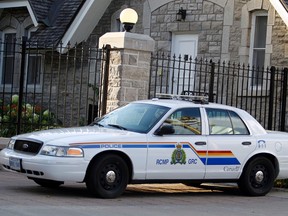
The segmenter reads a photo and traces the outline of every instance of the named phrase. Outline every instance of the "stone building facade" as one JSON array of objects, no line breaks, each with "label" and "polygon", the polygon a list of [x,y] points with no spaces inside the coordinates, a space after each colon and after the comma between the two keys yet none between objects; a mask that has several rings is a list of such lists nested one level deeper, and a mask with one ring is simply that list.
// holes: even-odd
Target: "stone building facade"
[{"label": "stone building facade", "polygon": [[[265,66],[288,67],[288,27],[272,5],[270,0],[111,0],[107,0],[107,8],[103,9],[103,15],[95,23],[95,28],[88,34],[83,32],[83,35],[90,35],[84,40],[78,41],[77,46],[81,49],[81,45],[86,44],[94,48],[98,46],[99,38],[108,32],[117,32],[122,31],[119,17],[122,10],[129,7],[137,11],[139,18],[132,32],[149,36],[156,42],[154,52],[160,52],[166,55],[181,54],[216,61],[229,61],[247,65],[254,63],[254,53],[260,53],[262,58],[259,62]],[[21,1],[11,0],[13,7],[7,8],[6,1],[0,1],[0,6],[4,5],[0,10],[0,35],[2,39],[5,32],[9,34],[11,28],[17,37],[34,35],[36,41],[40,38],[49,39],[59,45],[60,41],[69,31],[75,17],[79,17],[79,13],[83,13],[82,7],[87,7],[87,1],[81,0],[65,0],[61,1],[45,0],[29,0],[31,7],[21,5],[16,7]],[[63,68],[59,67],[53,68],[52,64],[47,60],[41,62],[43,69],[40,74],[43,86],[39,92],[37,88],[35,93],[48,92],[59,93],[56,100],[63,101],[69,106],[75,103],[74,98],[84,98],[76,94],[82,91],[76,84],[85,70],[84,83],[79,82],[79,86],[89,85],[89,90],[87,95],[94,94],[94,88],[98,83],[90,83],[100,79],[93,73],[101,67],[97,62],[91,62],[85,55],[79,59],[80,65],[74,70],[64,66],[74,66],[66,59],[57,58]],[[181,8],[187,11],[185,19],[177,20],[176,15]],[[128,88],[127,92],[133,100],[142,99],[141,90],[138,98],[134,94],[134,89],[130,93]],[[71,77],[71,71],[75,71],[75,80],[64,82],[62,77]],[[257,36],[262,40],[260,49],[254,49],[253,45],[257,43]],[[257,29],[257,22],[264,26],[261,30]],[[46,92],[47,82],[53,85]],[[188,44],[180,46],[183,41],[190,40]],[[14,69],[20,70],[20,65],[15,64]],[[60,49],[56,47],[57,51],[65,52],[65,49]],[[69,97],[73,99],[71,103],[66,101]],[[77,108],[77,113],[82,112],[82,108]],[[46,50],[39,50],[38,54],[42,54]],[[77,104],[85,104],[79,99]],[[9,89],[8,94],[15,93]],[[18,84],[14,84],[15,92]],[[104,2],[99,0],[92,3]],[[262,34],[256,35],[258,30]],[[59,81],[54,81],[55,76]],[[90,23],[95,22],[91,18]],[[114,68],[120,68],[117,64]],[[149,64],[144,66],[148,68]]]},{"label": "stone building facade", "polygon": [[[119,1],[113,1],[110,5],[97,26],[92,33],[91,37],[95,36],[99,37],[105,32],[116,31],[112,24],[118,18],[120,13],[124,8],[129,7],[133,8],[137,11],[139,18],[134,30],[137,33],[150,35],[156,41],[155,51],[171,53],[172,49],[173,34],[191,34],[198,35],[198,43],[197,56],[203,58],[249,64],[251,59],[249,61],[251,39],[252,23],[253,14],[262,11],[267,17],[267,32],[265,48],[265,66],[273,66],[285,67],[288,62],[288,33],[286,24],[283,21],[268,0],[171,0],[164,0],[156,1],[150,0],[130,1],[121,0]],[[176,21],[176,14],[180,8],[186,9],[186,15],[185,21]]]}]

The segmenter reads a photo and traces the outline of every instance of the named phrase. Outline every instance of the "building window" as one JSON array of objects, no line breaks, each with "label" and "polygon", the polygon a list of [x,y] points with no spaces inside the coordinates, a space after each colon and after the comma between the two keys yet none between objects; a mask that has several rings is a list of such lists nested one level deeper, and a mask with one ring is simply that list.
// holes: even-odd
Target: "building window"
[{"label": "building window", "polygon": [[116,28],[117,32],[123,32],[124,31],[123,26],[123,25],[120,20],[120,18],[117,18],[116,20],[116,24],[117,30]]},{"label": "building window", "polygon": [[1,85],[12,85],[13,83],[14,66],[16,41],[16,33],[10,32],[4,32],[3,35],[1,45]]},{"label": "building window", "polygon": [[124,31],[122,23],[120,21],[120,13],[123,12],[121,11],[127,7],[121,7],[121,9],[120,9],[113,14],[112,13],[111,20],[111,32],[122,32]]},{"label": "building window", "polygon": [[249,60],[250,58],[250,65],[255,67],[251,68],[251,80],[250,84],[252,87],[261,86],[263,85],[263,73],[265,65],[265,57],[266,45],[267,23],[267,13],[253,13],[252,18],[251,32],[250,51]]},{"label": "building window", "polygon": [[[41,85],[42,66],[42,55],[37,52],[37,50],[35,51],[29,50],[27,56],[26,76],[26,84],[28,88],[33,87],[39,87],[40,83]],[[31,28],[28,33],[28,37],[30,38],[34,36],[37,29],[35,28]]]},{"label": "building window", "polygon": [[27,85],[38,85],[40,84],[41,66],[41,56],[40,56],[36,54],[29,54],[28,57],[27,74]]}]

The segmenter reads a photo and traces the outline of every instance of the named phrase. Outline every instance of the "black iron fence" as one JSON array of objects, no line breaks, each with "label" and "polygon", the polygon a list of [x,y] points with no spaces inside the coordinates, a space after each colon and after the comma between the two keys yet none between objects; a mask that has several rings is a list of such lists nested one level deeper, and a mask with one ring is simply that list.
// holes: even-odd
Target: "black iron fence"
[{"label": "black iron fence", "polygon": [[[0,41],[0,136],[8,136],[35,130],[55,127],[87,125],[98,115],[105,113],[105,102],[107,94],[107,76],[102,77],[103,71],[109,71],[109,47],[100,49],[85,42],[74,47],[48,47],[30,43],[23,38],[19,41],[15,40]],[[287,130],[287,81],[288,69],[271,67],[266,69],[226,62],[215,62],[202,59],[192,59],[186,56],[168,56],[157,54],[152,54],[149,95],[151,99],[157,93],[207,95],[210,101],[230,105],[244,109],[251,113],[266,129]],[[104,82],[100,83],[103,78]]]},{"label": "black iron fence", "polygon": [[253,116],[267,129],[279,130],[284,131],[288,129],[287,120],[287,83],[288,69],[272,67],[262,68],[247,65],[243,65],[229,62],[217,62],[201,59],[193,59],[186,56],[169,56],[158,53],[152,56],[150,80],[150,98],[155,97],[155,93],[206,95],[209,99],[209,101],[234,106],[246,110]]},{"label": "black iron fence", "polygon": [[75,47],[48,47],[35,44],[30,44],[24,37],[20,41],[13,38],[9,38],[5,41],[0,41],[0,136],[8,137],[17,134],[35,130],[54,127],[86,125],[92,121],[97,115],[98,108],[99,88],[101,84],[101,79],[102,63],[105,57],[105,50],[93,47],[85,43],[80,44]]}]

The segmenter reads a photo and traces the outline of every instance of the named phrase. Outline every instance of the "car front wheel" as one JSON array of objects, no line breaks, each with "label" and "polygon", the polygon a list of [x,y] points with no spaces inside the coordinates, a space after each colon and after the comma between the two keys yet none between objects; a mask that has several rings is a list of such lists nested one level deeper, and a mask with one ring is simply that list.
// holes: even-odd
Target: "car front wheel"
[{"label": "car front wheel", "polygon": [[243,171],[243,172],[240,179],[238,183],[238,185],[240,189],[244,194],[252,196],[263,196],[267,194],[272,188],[274,184],[275,176],[275,169],[271,161],[266,158],[262,157],[260,157],[252,160]]},{"label": "car front wheel", "polygon": [[129,173],[128,168],[126,163],[120,156],[116,155],[105,155],[100,158],[92,162],[92,163],[87,175],[86,184],[87,188],[92,194],[102,198],[115,198],[121,195],[125,190],[127,186],[129,177]]}]

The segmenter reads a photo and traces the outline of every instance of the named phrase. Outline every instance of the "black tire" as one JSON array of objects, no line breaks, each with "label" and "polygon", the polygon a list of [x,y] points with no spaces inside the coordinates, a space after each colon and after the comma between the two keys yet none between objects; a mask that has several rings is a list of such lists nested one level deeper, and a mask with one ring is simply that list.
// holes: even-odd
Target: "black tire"
[{"label": "black tire", "polygon": [[262,157],[260,157],[252,160],[243,171],[238,183],[239,188],[244,195],[255,196],[263,196],[267,194],[272,188],[274,184],[275,176],[275,169],[271,161],[266,158]]},{"label": "black tire", "polygon": [[92,162],[91,166],[88,171],[86,180],[86,184],[87,188],[92,194],[102,198],[115,198],[120,196],[125,190],[127,186],[129,177],[129,171],[126,163],[119,155],[113,155],[109,154],[111,155],[106,155]]},{"label": "black tire", "polygon": [[62,184],[64,183],[60,181],[47,180],[45,179],[39,179],[35,178],[31,180],[35,181],[34,182],[43,187],[52,188],[57,188]]}]

